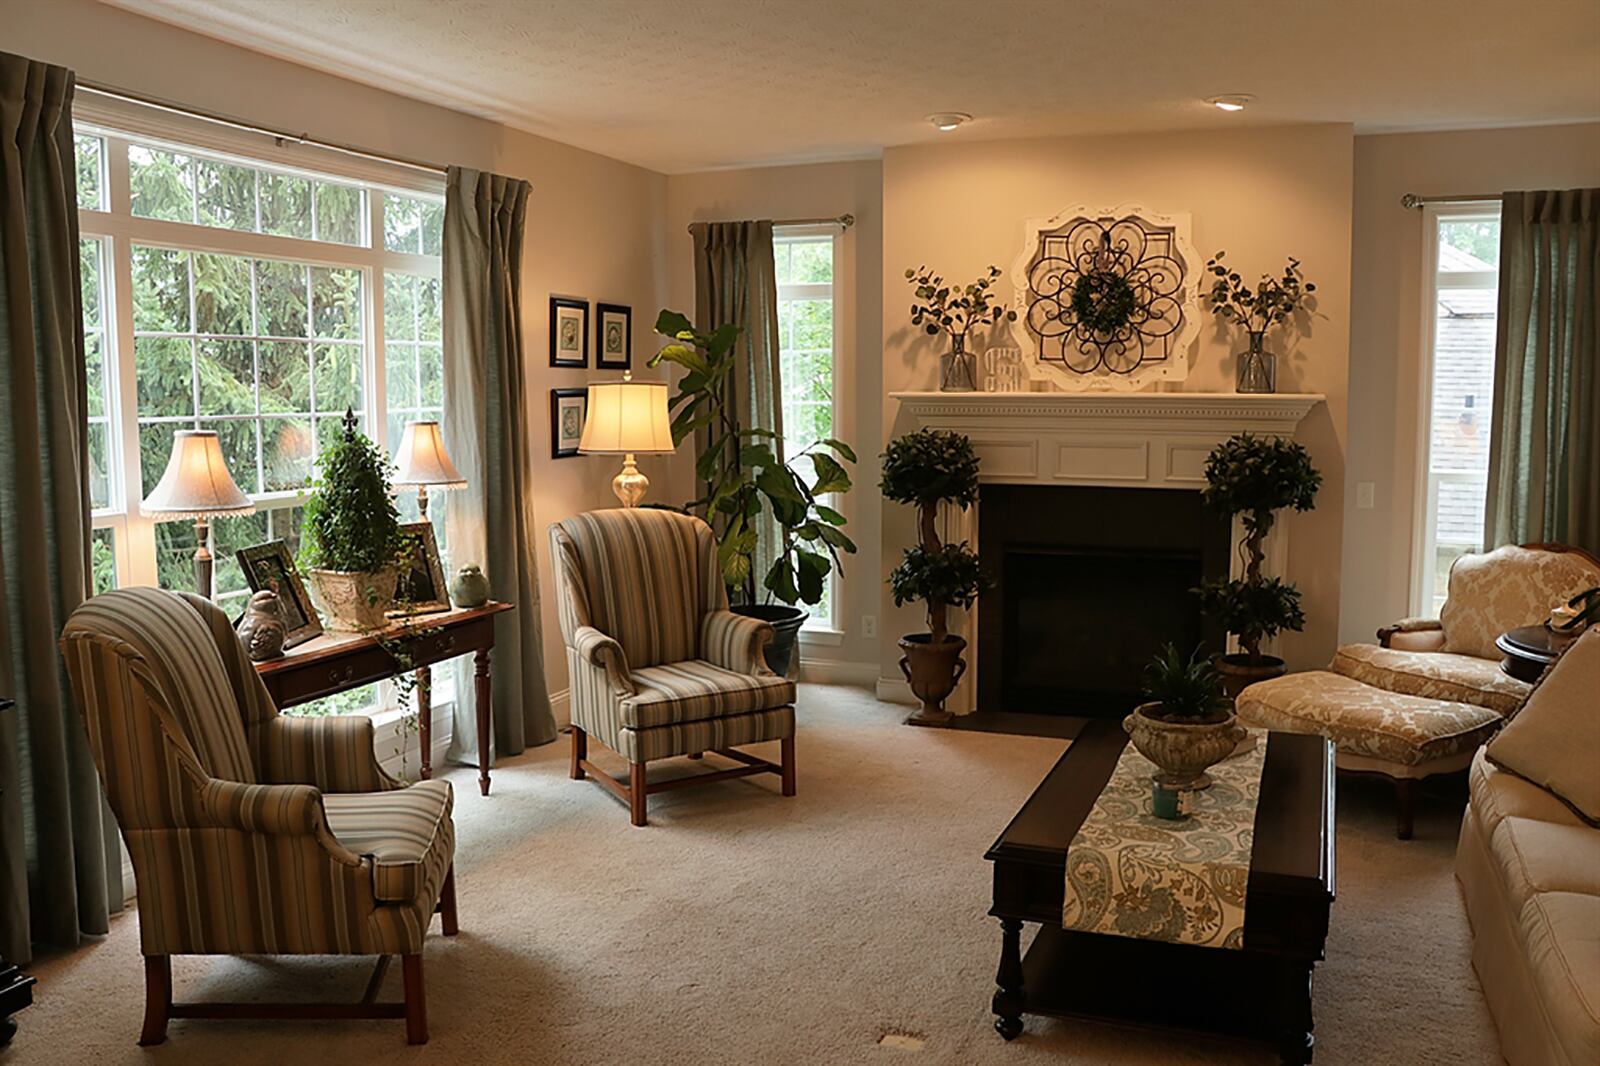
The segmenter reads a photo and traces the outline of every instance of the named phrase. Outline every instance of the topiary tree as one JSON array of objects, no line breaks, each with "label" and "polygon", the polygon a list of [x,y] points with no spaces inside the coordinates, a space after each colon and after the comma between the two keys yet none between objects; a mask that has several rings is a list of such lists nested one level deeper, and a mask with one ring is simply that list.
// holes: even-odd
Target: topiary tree
[{"label": "topiary tree", "polygon": [[917,507],[920,544],[905,551],[902,561],[890,575],[890,587],[897,606],[918,598],[926,602],[932,644],[942,644],[948,637],[947,611],[950,606],[968,607],[989,584],[979,569],[977,558],[966,542],[950,545],[942,544],[936,528],[937,505],[945,501],[966,509],[977,500],[979,461],[968,438],[956,432],[922,429],[892,441],[884,454],[880,488],[884,498]]},{"label": "topiary tree", "polygon": [[402,546],[402,534],[390,484],[388,459],[372,440],[359,433],[354,412],[347,410],[341,435],[320,454],[319,471],[304,510],[299,563],[306,568],[346,572],[376,572],[393,564]]}]

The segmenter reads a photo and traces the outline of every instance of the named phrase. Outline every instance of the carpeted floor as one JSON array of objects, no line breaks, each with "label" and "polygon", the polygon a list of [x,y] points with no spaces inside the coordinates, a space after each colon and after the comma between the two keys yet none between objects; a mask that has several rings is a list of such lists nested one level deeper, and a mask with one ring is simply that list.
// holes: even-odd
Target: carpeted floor
[{"label": "carpeted floor", "polygon": [[[118,917],[105,941],[31,967],[42,983],[5,1061],[110,1065],[123,1063],[360,1064],[393,1062],[706,1064],[983,1063],[1268,1063],[1272,1056],[1242,1045],[1083,1023],[1029,1019],[1026,1035],[1007,1046],[992,1031],[988,1005],[999,942],[997,924],[986,916],[990,872],[982,853],[1061,752],[1062,740],[901,727],[904,711],[852,689],[804,685],[800,702],[799,797],[783,801],[767,776],[653,797],[650,829],[632,829],[622,806],[593,784],[568,780],[564,741],[497,766],[492,797],[479,798],[469,770],[456,771],[461,935],[431,940],[426,961],[432,1043],[407,1049],[400,1022],[291,1023],[174,1021],[166,1045],[146,1052],[134,1046],[143,1005],[135,917]],[[1337,899],[1326,961],[1316,977],[1318,1064],[1499,1063],[1496,1036],[1468,961],[1469,933],[1450,871],[1460,804],[1424,802],[1414,842],[1395,841],[1387,791],[1341,778]],[[320,959],[181,959],[174,965],[178,998],[356,998],[367,979],[367,962]],[[1182,975],[1159,974],[1144,994],[1183,994]],[[919,1052],[879,1046],[886,1033],[909,1036]],[[399,997],[397,971],[385,993]]]}]

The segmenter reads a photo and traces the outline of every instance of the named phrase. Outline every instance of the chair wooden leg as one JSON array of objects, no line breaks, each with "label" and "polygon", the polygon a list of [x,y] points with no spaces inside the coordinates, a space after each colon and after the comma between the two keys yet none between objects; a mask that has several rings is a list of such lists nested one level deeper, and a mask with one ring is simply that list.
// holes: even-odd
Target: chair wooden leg
[{"label": "chair wooden leg", "polygon": [[630,763],[629,801],[632,825],[643,828],[647,823],[647,783],[644,763]]},{"label": "chair wooden leg", "polygon": [[1413,829],[1417,784],[1416,780],[1411,778],[1394,778],[1397,804],[1397,837],[1402,840],[1410,840],[1413,835]]},{"label": "chair wooden leg", "polygon": [[792,736],[781,739],[781,794],[786,797],[792,797],[796,795],[795,738]]},{"label": "chair wooden leg", "polygon": [[692,760],[701,760],[703,757],[703,752],[690,752],[687,757]]},{"label": "chair wooden leg", "polygon": [[575,780],[584,780],[585,772],[582,766],[583,760],[587,759],[587,734],[574,724],[571,728],[571,752],[570,777]]},{"label": "chair wooden leg", "polygon": [[402,955],[407,1039],[408,1044],[419,1045],[428,1043],[428,1035],[422,955],[418,954]]},{"label": "chair wooden leg", "polygon": [[443,935],[449,937],[457,935],[459,929],[454,871],[453,863],[443,883],[439,905]]},{"label": "chair wooden leg", "polygon": [[147,998],[143,1027],[139,1041],[140,1046],[153,1046],[165,1042],[172,1001],[172,990],[170,956],[166,955],[144,956]]}]

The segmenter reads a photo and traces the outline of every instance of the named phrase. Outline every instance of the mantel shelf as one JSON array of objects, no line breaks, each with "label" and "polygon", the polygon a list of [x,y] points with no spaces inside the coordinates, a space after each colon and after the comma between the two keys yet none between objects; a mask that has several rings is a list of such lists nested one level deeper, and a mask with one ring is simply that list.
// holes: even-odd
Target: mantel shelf
[{"label": "mantel shelf", "polygon": [[1159,421],[1177,428],[1185,424],[1254,428],[1266,432],[1289,433],[1325,397],[1321,394],[1299,393],[1248,394],[1225,392],[1015,392],[1001,393],[969,392],[905,391],[889,394],[923,424],[941,424],[951,419],[969,424],[993,419],[999,424],[1016,427],[1019,420],[1031,423],[1081,424],[1087,420],[1122,422],[1130,432]]}]

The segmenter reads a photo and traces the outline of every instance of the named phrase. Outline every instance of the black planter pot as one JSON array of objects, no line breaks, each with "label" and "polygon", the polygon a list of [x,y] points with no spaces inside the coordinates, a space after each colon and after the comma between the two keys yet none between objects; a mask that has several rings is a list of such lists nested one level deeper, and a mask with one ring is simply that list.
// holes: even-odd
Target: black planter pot
[{"label": "black planter pot", "polygon": [[765,649],[764,656],[770,669],[781,677],[787,677],[796,645],[798,632],[810,614],[806,610],[776,603],[775,605],[738,605],[731,608],[734,613],[762,620],[771,623],[776,633]]}]

